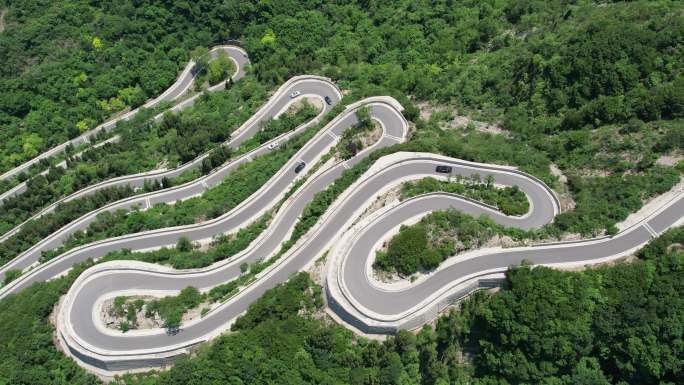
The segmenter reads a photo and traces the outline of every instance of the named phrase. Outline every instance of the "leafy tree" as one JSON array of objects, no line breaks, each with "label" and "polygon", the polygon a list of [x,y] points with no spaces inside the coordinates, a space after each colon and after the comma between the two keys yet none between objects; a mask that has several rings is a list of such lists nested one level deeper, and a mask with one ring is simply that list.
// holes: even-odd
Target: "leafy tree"
[{"label": "leafy tree", "polygon": [[186,237],[180,237],[177,242],[176,247],[177,250],[181,252],[188,252],[192,250],[194,248],[192,242]]}]

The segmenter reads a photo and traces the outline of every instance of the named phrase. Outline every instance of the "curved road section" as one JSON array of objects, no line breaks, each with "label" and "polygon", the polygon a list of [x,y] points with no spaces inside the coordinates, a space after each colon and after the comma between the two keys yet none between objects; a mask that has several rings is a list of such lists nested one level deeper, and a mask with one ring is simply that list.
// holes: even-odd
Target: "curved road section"
[{"label": "curved road section", "polygon": [[[190,285],[205,291],[240,276],[240,264],[272,256],[289,235],[298,217],[317,192],[322,191],[351,165],[361,160],[373,150],[397,143],[405,138],[407,123],[400,112],[401,107],[394,100],[380,99],[368,99],[350,106],[323,129],[287,163],[285,167],[251,198],[224,216],[225,220],[211,225],[211,230],[202,225],[176,234],[168,234],[163,238],[144,236],[131,242],[116,244],[116,248],[128,247],[147,248],[172,243],[181,235],[194,239],[202,239],[218,233],[230,232],[253,219],[256,213],[273,206],[280,199],[297,177],[293,169],[298,162],[303,161],[308,165],[312,165],[338,141],[344,130],[357,123],[356,110],[362,106],[369,106],[372,117],[383,124],[383,136],[375,144],[348,161],[338,163],[308,181],[289,198],[275,216],[272,224],[249,248],[237,256],[204,269],[178,271],[145,263],[121,261],[97,265],[83,273],[68,294],[60,312],[59,332],[72,353],[85,363],[109,370],[118,370],[160,365],[186,351],[188,347],[207,340],[225,330],[231,320],[241,313],[266,290],[287,279],[290,274],[299,270],[324,249],[332,238],[321,234],[335,235],[337,223],[334,217],[318,230],[319,235],[310,237],[286,253],[256,281],[239,295],[215,309],[198,322],[185,325],[180,333],[171,336],[162,330],[155,330],[122,334],[105,330],[101,325],[97,313],[97,304],[102,298],[115,296],[124,291],[163,293],[177,292]],[[96,245],[85,251],[84,257],[102,253]]]},{"label": "curved road section", "polygon": [[[193,83],[198,73],[195,62],[191,60],[186,66],[177,79],[166,91],[159,96],[147,102],[142,106],[132,110],[118,117],[105,122],[77,137],[59,145],[16,167],[0,175],[0,180],[9,179],[27,170],[42,159],[46,159],[59,154],[64,151],[69,144],[76,146],[87,143],[97,134],[102,131],[111,131],[119,121],[129,120],[144,108],[154,108],[162,102],[176,100],[185,93]],[[210,58],[214,58],[221,52],[226,52],[237,68],[232,78],[236,81],[245,75],[245,68],[249,63],[248,55],[241,47],[225,45],[212,48],[208,53]],[[23,182],[0,195],[0,204],[9,197],[23,193],[26,189],[26,182]],[[200,94],[181,102],[170,109],[175,111],[192,106]],[[209,92],[225,89],[225,81],[209,88]],[[66,163],[62,161],[61,166],[66,167]],[[161,118],[161,114],[155,118]],[[46,174],[47,170],[40,174]]]},{"label": "curved road section", "polygon": [[[281,86],[257,112],[239,128],[231,134],[231,139],[223,144],[232,148],[237,148],[246,140],[252,137],[259,128],[261,123],[278,116],[294,101],[289,96],[290,91],[302,89],[308,93],[299,97],[316,97],[321,99],[326,95],[331,98],[331,106],[324,105],[324,112],[326,112],[338,102],[341,97],[339,90],[328,78],[310,75],[294,76]],[[128,186],[142,188],[146,183],[160,181],[165,178],[171,179],[179,176],[186,171],[200,167],[203,160],[209,156],[212,151],[208,151],[191,161],[171,170],[158,170],[113,178],[91,185],[60,199],[42,210],[11,230],[0,236],[0,242],[3,242],[13,235],[17,234],[26,223],[53,211],[59,204],[93,194],[105,188]],[[197,94],[171,108],[168,112],[176,112],[191,106],[201,94]],[[226,88],[222,82],[208,91],[214,91]],[[156,116],[154,120],[160,120],[166,112]]]},{"label": "curved road section", "polygon": [[[236,148],[259,131],[263,123],[280,115],[293,103],[304,98],[319,98],[323,107],[318,117],[288,133],[284,134],[218,168],[207,175],[179,186],[127,198],[112,203],[84,215],[39,242],[0,268],[0,275],[4,276],[7,271],[14,269],[24,270],[37,264],[42,252],[59,247],[73,233],[86,229],[90,223],[96,220],[98,214],[106,211],[111,212],[121,209],[129,209],[136,205],[146,209],[158,203],[170,203],[202,194],[205,190],[220,183],[232,170],[253,158],[269,151],[268,145],[274,141],[284,142],[309,127],[319,122],[321,118],[337,104],[342,96],[338,88],[329,79],[310,75],[294,77],[281,86],[265,105],[261,107],[257,113],[234,132],[230,141],[225,144],[232,148]],[[153,174],[136,175],[112,179],[79,192],[80,195],[91,193],[92,188],[99,188],[124,185],[141,186],[147,181],[176,176],[193,167],[199,167],[206,154],[175,170]],[[293,99],[288,95],[295,90],[303,93],[297,98]],[[326,96],[330,98],[331,104],[329,105],[323,101]],[[60,256],[61,259],[70,259],[66,256]]]},{"label": "curved road section", "polygon": [[[302,174],[294,172],[294,166],[303,160],[309,169],[337,142],[344,131],[357,123],[356,112],[360,107],[369,106],[372,118],[382,125],[383,135],[374,145],[346,161],[334,164],[317,173],[296,190],[279,208],[268,228],[246,250],[231,258],[202,269],[181,270],[135,261],[114,261],[93,266],[79,276],[65,297],[57,317],[57,328],[60,340],[70,354],[93,368],[108,372],[160,366],[226,330],[232,321],[267,290],[284,281],[328,250],[326,293],[331,309],[345,322],[367,332],[386,332],[416,327],[432,319],[448,304],[479,288],[499,283],[506,269],[525,260],[543,265],[579,265],[610,260],[630,252],[683,219],[684,194],[680,193],[645,220],[611,238],[464,254],[451,259],[436,271],[412,284],[390,288],[375,281],[369,272],[375,249],[403,223],[411,222],[433,211],[454,208],[473,215],[486,214],[502,225],[531,229],[550,223],[560,211],[558,199],[543,182],[514,168],[476,163],[425,153],[397,153],[381,158],[333,203],[311,230],[245,288],[198,320],[185,324],[179,333],[168,334],[163,330],[134,330],[124,334],[105,328],[99,315],[100,306],[105,299],[130,294],[171,295],[190,285],[205,291],[240,276],[240,265],[273,256],[291,233],[298,218],[317,192],[323,191],[347,169],[362,160],[373,150],[402,142],[406,137],[408,125],[401,113],[402,108],[393,98],[375,97],[352,104],[323,128],[274,176],[254,194],[234,209],[218,218],[202,223],[129,235],[93,243],[73,250],[32,270],[0,291],[0,298],[36,282],[52,278],[65,272],[75,263],[125,248],[141,250],[173,245],[182,235],[192,240],[208,239],[217,234],[234,232],[276,205]],[[368,204],[378,195],[406,180],[445,175],[436,172],[436,165],[450,165],[450,174],[492,176],[498,185],[517,185],[530,201],[530,211],[521,217],[509,217],[488,206],[452,194],[438,193],[425,194],[385,208],[359,219]]]},{"label": "curved road section", "polygon": [[[415,220],[434,211],[453,208],[475,216],[486,214],[499,224],[527,229],[538,227],[550,221],[558,207],[552,196],[542,193],[545,186],[521,173],[502,175],[500,170],[492,170],[492,166],[480,164],[477,168],[494,175],[497,183],[519,185],[531,201],[531,212],[523,217],[508,217],[482,204],[449,194],[433,193],[409,199],[395,206],[381,211],[376,215],[354,225],[331,250],[326,282],[326,293],[330,308],[346,323],[367,333],[387,333],[402,329],[414,329],[434,319],[444,308],[475,290],[499,285],[507,269],[524,261],[537,265],[576,267],[613,260],[630,253],[670,227],[681,223],[684,210],[684,192],[677,195],[648,218],[613,237],[564,243],[538,245],[485,252],[477,251],[454,257],[423,279],[406,287],[394,287],[381,284],[373,279],[370,271],[375,252],[381,242],[401,224]],[[433,164],[451,164],[457,171],[463,161],[453,162],[448,159],[434,159]],[[353,202],[354,194],[347,199]]]},{"label": "curved road section", "polygon": [[[291,230],[296,218],[315,193],[331,183],[348,165],[340,162],[305,184],[283,205],[268,230],[243,253],[228,261],[203,269],[192,271],[178,271],[142,263],[112,262],[93,267],[81,275],[68,294],[60,312],[58,324],[60,335],[72,354],[87,364],[111,371],[162,365],[190,347],[207,340],[226,330],[232,320],[246,310],[249,305],[266,291],[303,268],[332,246],[333,253],[327,287],[332,309],[345,320],[370,332],[388,332],[403,328],[414,328],[433,318],[439,308],[450,302],[454,297],[473,290],[473,283],[479,284],[500,276],[508,267],[526,259],[536,264],[577,263],[614,258],[648,241],[654,235],[646,228],[661,231],[680,220],[684,202],[681,195],[648,220],[610,239],[516,249],[463,260],[441,269],[420,283],[401,290],[388,290],[375,284],[368,277],[369,260],[377,244],[398,225],[437,210],[455,208],[474,215],[487,214],[500,224],[525,228],[535,228],[550,222],[559,211],[558,201],[550,189],[534,177],[510,168],[461,161],[429,154],[411,154],[407,158],[393,161],[390,156],[380,160],[381,166],[370,170],[338,200],[307,236],[243,291],[199,320],[185,325],[179,334],[169,335],[160,330],[135,331],[124,334],[105,329],[99,317],[99,306],[105,298],[134,293],[170,294],[190,285],[205,290],[238,277],[240,264],[272,255]],[[440,175],[434,170],[437,164],[451,165],[453,174],[493,176],[497,184],[518,186],[531,201],[530,211],[522,217],[508,217],[484,205],[451,194],[433,193],[410,199],[354,226],[353,222],[375,196],[405,180]],[[405,136],[405,124],[398,111],[382,104],[370,103],[373,117],[382,123],[385,133],[376,148],[398,142]],[[346,113],[323,130],[334,141],[349,124],[350,114]],[[359,161],[365,154],[361,154],[351,162]],[[349,234],[340,241],[340,233]]]}]

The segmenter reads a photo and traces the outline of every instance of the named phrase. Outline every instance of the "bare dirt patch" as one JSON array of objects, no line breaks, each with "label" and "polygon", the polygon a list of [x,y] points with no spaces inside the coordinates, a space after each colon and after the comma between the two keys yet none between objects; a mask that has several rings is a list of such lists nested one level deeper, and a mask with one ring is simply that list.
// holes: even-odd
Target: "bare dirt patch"
[{"label": "bare dirt patch", "polygon": [[684,160],[684,155],[662,155],[657,159],[656,163],[660,165],[669,166],[674,166],[679,162]]},{"label": "bare dirt patch", "polygon": [[380,209],[394,202],[399,201],[403,185],[400,184],[390,189],[384,193],[376,197],[376,199],[370,204],[367,207],[361,215],[356,219],[352,225],[357,223],[375,212]]},{"label": "bare dirt patch", "polygon": [[[164,328],[164,322],[155,312],[153,317],[146,317],[146,307],[149,302],[158,298],[151,296],[132,296],[126,298],[126,304],[131,303],[137,300],[143,300],[145,303],[142,308],[136,311],[135,318],[135,326],[131,325],[131,329],[142,330],[160,328]],[[127,306],[123,306],[123,313],[120,317],[114,313],[114,298],[104,301],[100,311],[100,316],[107,328],[118,330],[121,323],[127,321],[128,310]],[[184,324],[193,320],[201,318],[203,309],[211,307],[209,303],[203,302],[196,307],[188,310],[183,316],[181,323]]]},{"label": "bare dirt patch", "polygon": [[555,164],[550,164],[550,170],[551,174],[557,177],[559,181],[559,187],[556,192],[560,201],[561,206],[561,210],[564,212],[573,210],[575,208],[576,204],[570,192],[567,184],[568,180],[566,176],[563,173]]},{"label": "bare dirt patch", "polygon": [[373,129],[367,132],[365,132],[358,137],[361,142],[362,148],[366,148],[372,145],[377,142],[381,138],[383,133],[382,128],[379,124],[374,124]]},{"label": "bare dirt patch", "polygon": [[619,264],[626,263],[632,263],[638,260],[638,256],[631,254],[611,261],[593,264],[588,264],[583,266],[571,267],[557,267],[558,270],[575,272],[579,272],[584,271],[588,269],[597,269],[603,267],[610,267],[615,266]]},{"label": "bare dirt patch", "polygon": [[324,107],[322,100],[316,97],[305,97],[295,102],[288,108],[288,112],[293,114],[299,111],[304,106],[305,102],[314,107],[317,111],[321,111]]},{"label": "bare dirt patch", "polygon": [[309,267],[306,270],[309,274],[312,280],[317,284],[323,287],[326,273],[325,270],[326,262],[328,251],[327,251]]},{"label": "bare dirt patch", "polygon": [[442,129],[456,129],[466,131],[473,130],[484,133],[488,133],[494,135],[500,135],[509,136],[508,132],[497,123],[489,123],[480,121],[473,119],[469,116],[463,115],[459,115],[457,109],[446,106],[437,106],[433,105],[428,102],[417,103],[417,105],[420,111],[420,117],[425,120],[428,120],[436,114],[440,114],[445,115],[441,118],[448,116],[448,120],[442,124]]},{"label": "bare dirt patch", "polygon": [[497,247],[506,248],[512,247],[523,246],[524,242],[515,240],[509,236],[503,236],[496,234],[494,236],[482,244],[479,248],[493,248]]},{"label": "bare dirt patch", "polygon": [[7,13],[7,9],[2,9],[0,12],[0,33],[2,33],[5,29],[5,23],[4,19]]}]

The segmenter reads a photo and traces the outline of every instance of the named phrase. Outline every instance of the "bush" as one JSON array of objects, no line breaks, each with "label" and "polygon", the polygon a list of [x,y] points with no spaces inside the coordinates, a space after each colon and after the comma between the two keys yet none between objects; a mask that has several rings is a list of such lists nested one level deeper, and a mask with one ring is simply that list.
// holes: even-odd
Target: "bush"
[{"label": "bush", "polygon": [[387,252],[380,251],[376,253],[376,259],[373,265],[376,269],[387,271],[395,271],[403,275],[409,275],[422,270],[433,270],[444,260],[458,253],[479,247],[496,234],[511,236],[515,238],[529,237],[533,235],[514,229],[507,229],[494,223],[490,218],[483,216],[477,219],[454,210],[432,212],[422,218],[417,224],[409,226],[402,226],[399,232],[387,242]]},{"label": "bush", "polygon": [[197,307],[202,300],[202,296],[196,288],[190,286],[181,290],[180,294],[176,296],[170,296],[148,302],[146,309],[146,316],[150,317],[156,312],[164,321],[164,327],[168,329],[176,329],[180,327],[182,318],[187,310]]}]

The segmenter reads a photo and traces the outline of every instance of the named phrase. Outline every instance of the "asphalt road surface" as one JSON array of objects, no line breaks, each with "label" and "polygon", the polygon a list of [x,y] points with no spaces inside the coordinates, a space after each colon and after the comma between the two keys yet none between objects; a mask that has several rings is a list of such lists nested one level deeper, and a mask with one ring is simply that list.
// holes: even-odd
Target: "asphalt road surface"
[{"label": "asphalt road surface", "polygon": [[[411,327],[427,319],[424,313],[449,295],[456,284],[495,272],[500,272],[525,260],[538,264],[599,261],[642,245],[680,220],[684,212],[684,193],[680,195],[651,217],[612,238],[526,248],[515,248],[456,261],[430,275],[427,279],[400,290],[386,290],[368,279],[369,258],[373,257],[375,245],[389,232],[400,224],[433,211],[453,208],[472,215],[486,214],[499,224],[526,229],[537,228],[551,222],[561,210],[556,196],[544,183],[529,175],[501,166],[478,164],[426,154],[410,154],[404,159],[388,162],[368,173],[340,197],[307,235],[244,290],[200,319],[182,326],[180,332],[171,334],[163,330],[131,331],[125,334],[103,328],[96,305],[104,298],[127,293],[175,293],[190,285],[204,291],[239,277],[242,262],[252,263],[275,254],[290,235],[297,220],[316,193],[324,190],[350,167],[364,159],[373,150],[399,143],[407,137],[408,125],[397,102],[387,98],[376,98],[363,101],[347,109],[320,131],[273,177],[258,191],[236,208],[216,219],[202,223],[129,235],[97,242],[74,249],[34,269],[0,291],[0,298],[36,282],[47,280],[65,272],[76,263],[125,248],[139,250],[174,245],[181,236],[194,240],[208,239],[218,234],[231,233],[250,223],[281,200],[290,187],[337,142],[344,131],[357,123],[355,110],[364,104],[370,107],[372,117],[383,126],[383,136],[375,145],[344,162],[336,163],[310,179],[283,203],[266,231],[242,253],[206,268],[182,271],[139,262],[115,261],[94,266],[82,273],[65,297],[58,316],[58,332],[72,354],[86,364],[107,370],[123,370],[161,365],[186,352],[186,348],[210,339],[227,329],[230,322],[242,313],[267,290],[285,281],[332,247],[342,247],[341,239],[364,208],[381,192],[403,180],[445,175],[436,172],[436,165],[452,166],[451,175],[469,176],[476,172],[482,177],[492,176],[498,185],[518,186],[530,200],[530,211],[522,217],[509,217],[481,204],[451,194],[435,193],[409,199],[383,213],[358,230],[326,283],[328,290],[334,285],[334,309],[343,320],[372,332]],[[311,83],[299,83],[296,88],[304,94],[329,95],[337,90],[329,83],[318,80]],[[269,111],[274,114],[286,107],[287,98],[276,98]],[[204,182],[211,185],[218,183],[232,170],[228,167]],[[251,136],[249,126],[232,140]],[[300,174],[294,172],[295,165],[302,161],[307,164]],[[160,196],[155,198],[175,200],[181,196]],[[262,146],[253,157],[269,150]],[[234,163],[249,161],[249,156]]]},{"label": "asphalt road surface", "polygon": [[[15,235],[29,222],[54,211],[59,204],[93,194],[102,189],[127,185],[134,187],[142,187],[147,182],[159,181],[165,178],[174,178],[183,172],[199,166],[201,162],[208,154],[204,154],[193,161],[171,170],[143,173],[109,179],[84,188],[54,202],[33,215],[25,221],[0,236],[0,243]],[[49,158],[62,152],[69,144],[76,145],[90,142],[91,138],[102,130],[110,130],[114,128],[117,122],[130,119],[139,112],[141,108],[136,108],[128,113],[104,123],[74,139],[49,150],[35,158],[2,175],[0,178],[9,178],[27,169],[33,164],[44,158]],[[147,102],[143,107],[150,108],[157,106],[161,101],[173,101],[186,92],[192,84],[196,76],[194,64],[190,62],[174,84],[161,95],[154,99]],[[219,46],[213,48],[209,53],[209,57],[216,57],[219,52],[226,52],[236,65],[236,70],[232,77],[236,81],[245,75],[245,67],[250,63],[245,51],[238,47],[230,46]],[[0,207],[6,198],[24,193],[27,188],[27,180],[0,195]],[[171,107],[168,111],[178,111],[192,106],[201,94],[197,94]],[[225,83],[222,82],[206,90],[210,92],[225,89]],[[68,164],[65,161],[58,163],[58,167],[66,168]],[[164,115],[160,114],[153,119],[158,120]],[[4,276],[5,268],[0,271],[0,276]],[[45,170],[39,175],[46,175],[49,170]],[[255,118],[260,117],[257,112]]]},{"label": "asphalt road surface", "polygon": [[[468,176],[476,172],[483,176],[492,175],[497,184],[518,186],[531,201],[531,211],[523,217],[508,217],[476,203],[448,194],[432,194],[407,201],[369,225],[355,241],[345,260],[341,278],[355,302],[370,310],[367,314],[394,315],[409,312],[459,278],[491,269],[505,269],[526,259],[539,264],[585,260],[588,256],[609,256],[647,242],[652,235],[640,226],[618,237],[607,241],[582,243],[572,246],[543,247],[531,250],[504,252],[466,260],[442,270],[422,283],[404,290],[391,292],[374,287],[366,278],[367,261],[377,241],[391,229],[415,216],[434,211],[454,208],[473,215],[487,214],[500,224],[527,229],[538,227],[550,222],[559,211],[558,202],[552,192],[541,182],[525,174],[494,166],[477,166],[456,160],[446,161],[440,158],[421,155],[389,166],[369,177],[344,199],[310,237],[274,268],[273,273],[262,278],[247,291],[197,322],[184,326],[180,333],[170,335],[162,331],[124,334],[102,331],[97,317],[90,316],[100,298],[126,290],[142,293],[150,291],[178,291],[189,285],[204,290],[239,277],[239,263],[254,261],[273,254],[285,239],[303,209],[317,191],[321,191],[343,172],[345,164],[338,164],[299,191],[281,210],[262,240],[229,263],[196,272],[153,272],[145,269],[116,267],[99,269],[93,275],[83,274],[84,283],[75,285],[69,294],[72,305],[65,308],[68,327],[59,330],[63,333],[74,333],[70,336],[78,343],[90,363],[112,369],[122,369],[145,365],[153,365],[160,354],[204,341],[227,327],[227,322],[240,314],[266,291],[301,269],[329,247],[362,207],[384,188],[406,178],[420,178],[428,175],[439,176],[434,170],[437,164],[450,164],[454,174]],[[684,199],[648,222],[661,232],[658,220],[665,218],[660,227],[679,219],[684,205]],[[390,114],[392,110],[373,106],[373,117],[383,122],[385,127],[402,127],[404,122]],[[397,141],[391,137],[404,138],[404,133],[390,128],[378,145],[383,146]],[[338,136],[351,122],[343,119],[330,129]],[[99,360],[93,356],[118,357],[112,361]]]},{"label": "asphalt road surface", "polygon": [[[146,208],[158,203],[169,203],[199,195],[208,188],[219,183],[236,167],[254,157],[269,151],[268,144],[274,141],[283,142],[315,123],[340,101],[341,95],[336,86],[326,79],[315,77],[296,77],[278,90],[265,106],[260,109],[255,116],[238,129],[226,145],[232,148],[237,148],[246,140],[250,138],[260,130],[263,123],[279,115],[293,102],[309,95],[321,98],[322,109],[317,118],[292,132],[281,136],[221,167],[206,176],[179,186],[150,193],[123,199],[86,214],[45,238],[22,253],[0,269],[0,276],[4,277],[7,271],[13,269],[25,269],[38,261],[42,252],[59,247],[73,233],[86,229],[90,223],[96,220],[97,215],[105,211],[112,212],[121,209],[129,209],[136,205]],[[207,153],[181,167],[164,172],[115,178],[72,194],[72,199],[89,194],[106,187],[125,186],[141,187],[147,182],[175,177],[188,170],[201,164]],[[296,99],[290,98],[290,92],[294,90],[299,90],[303,94]],[[331,105],[326,104],[322,99],[325,95],[331,99]],[[0,242],[9,237],[3,236]],[[19,231],[15,229],[11,233]]]},{"label": "asphalt road surface", "polygon": [[[353,300],[365,316],[378,320],[395,319],[400,315],[405,318],[410,314],[419,312],[426,305],[425,299],[434,297],[464,277],[473,276],[485,271],[504,271],[510,266],[518,265],[524,260],[534,264],[549,265],[576,262],[586,262],[591,264],[591,260],[621,254],[646,243],[654,236],[646,226],[650,226],[657,233],[661,233],[682,218],[684,211],[684,196],[680,196],[668,209],[654,216],[614,238],[608,238],[598,241],[582,242],[566,245],[557,245],[510,249],[456,262],[432,275],[429,279],[405,289],[390,291],[380,289],[367,279],[367,261],[374,252],[374,247],[383,234],[414,216],[430,211],[454,208],[475,216],[486,213],[498,223],[523,228],[529,228],[530,220],[522,220],[493,213],[482,207],[445,194],[436,194],[425,197],[406,201],[366,227],[346,254],[343,270],[339,277],[346,289],[346,295]],[[533,227],[539,225],[538,221]]]},{"label": "asphalt road surface", "polygon": [[[118,117],[112,119],[86,132],[79,136],[42,153],[36,157],[0,175],[0,180],[9,179],[23,172],[28,171],[31,166],[38,163],[42,159],[46,159],[59,154],[64,151],[69,144],[76,146],[90,142],[93,137],[101,131],[108,131],[114,128],[118,122],[127,120],[133,117],[143,108],[153,108],[162,102],[175,100],[186,92],[193,83],[198,72],[192,60],[185,68],[174,83],[161,95],[147,102],[141,107],[136,108]],[[209,51],[209,58],[215,58],[219,52],[227,53],[236,66],[236,71],[232,77],[235,81],[245,76],[245,67],[250,63],[245,51],[238,47],[232,46],[218,46]],[[0,195],[0,204],[9,197],[23,193],[26,189],[26,182],[23,182]],[[171,110],[177,110],[189,107],[195,102],[196,96],[175,105]],[[209,88],[209,91],[213,91],[225,89],[225,82],[221,83]],[[46,174],[49,170],[45,170],[41,174]]]}]

